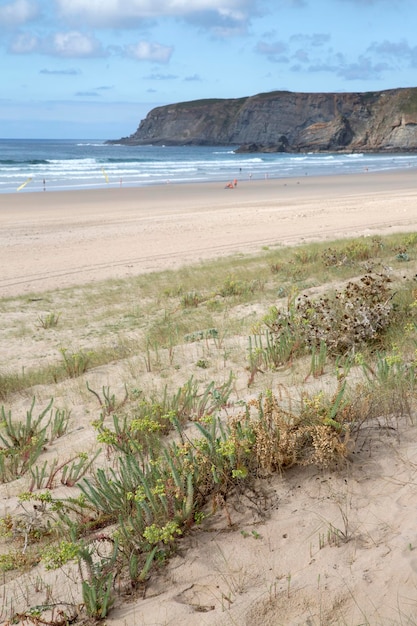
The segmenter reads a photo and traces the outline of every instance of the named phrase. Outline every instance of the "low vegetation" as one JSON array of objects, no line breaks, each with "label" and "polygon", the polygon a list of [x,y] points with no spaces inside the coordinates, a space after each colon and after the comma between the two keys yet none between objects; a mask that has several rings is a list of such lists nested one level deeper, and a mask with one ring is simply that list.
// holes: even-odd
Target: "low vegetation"
[{"label": "low vegetation", "polygon": [[[409,234],[265,251],[256,257],[239,257],[173,272],[42,295],[29,301],[8,299],[0,302],[0,315],[4,321],[18,308],[26,310],[20,340],[47,353],[44,365],[21,368],[22,355],[0,374],[0,484],[16,486],[16,512],[4,512],[0,525],[3,542],[0,566],[7,580],[29,571],[49,572],[58,569],[79,572],[78,598],[59,597],[41,606],[15,607],[14,602],[3,602],[2,621],[57,624],[106,618],[119,594],[143,592],[150,577],[160,572],[189,530],[205,523],[216,510],[224,511],[225,524],[233,525],[228,505],[229,496],[256,489],[256,482],[294,466],[314,465],[328,470],[346,465],[363,426],[375,418],[396,419],[414,416],[417,388],[417,286],[415,282],[417,235]],[[85,434],[84,440],[58,454],[57,438],[76,436],[77,424],[64,402],[70,392]],[[4,324],[3,341],[11,342],[13,325]],[[289,371],[293,382],[282,382]]]}]

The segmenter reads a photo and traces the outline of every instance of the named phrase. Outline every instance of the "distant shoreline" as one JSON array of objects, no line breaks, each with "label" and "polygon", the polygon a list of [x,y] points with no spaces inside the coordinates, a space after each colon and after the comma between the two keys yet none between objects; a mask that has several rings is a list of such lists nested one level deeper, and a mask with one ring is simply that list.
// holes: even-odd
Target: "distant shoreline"
[{"label": "distant shoreline", "polygon": [[[131,191],[143,189],[164,187],[168,185],[179,186],[190,186],[209,185],[216,186],[228,183],[227,178],[222,178],[217,180],[204,181],[200,180],[192,180],[185,182],[180,180],[170,179],[164,182],[155,182],[138,184],[115,181],[110,181],[106,184],[96,185],[86,185],[85,187],[61,188],[48,187],[48,180],[44,186],[42,179],[37,181],[38,189],[33,189],[30,184],[19,190],[13,191],[0,191],[0,198],[3,196],[10,196],[43,193],[83,193],[98,192],[110,190]],[[362,172],[326,172],[312,175],[308,173],[284,177],[264,176],[263,178],[244,175],[244,178],[236,178],[240,184],[248,182],[253,183],[275,182],[279,184],[286,184],[286,181],[313,179],[333,178],[343,178],[366,175],[387,176],[404,173],[414,173],[417,177],[417,165],[413,167],[396,168],[385,170],[372,171],[367,168]],[[234,181],[234,176],[229,180]]]},{"label": "distant shoreline", "polygon": [[400,171],[404,169],[417,170],[417,154],[403,153],[388,154],[354,153],[296,153],[292,154],[264,153],[236,154],[233,150],[218,146],[203,147],[145,146],[131,147],[116,145],[109,146],[100,141],[58,141],[0,142],[0,194],[23,194],[56,191],[82,191],[127,188],[134,189],[170,184],[182,184],[225,183],[236,178],[239,182],[270,179],[280,181],[285,178],[324,177],[344,176],[356,173]]},{"label": "distant shoreline", "polygon": [[15,296],[114,278],[125,278],[143,273],[169,269],[221,256],[259,252],[266,247],[301,243],[309,241],[417,230],[417,172],[407,169],[400,171],[279,179],[239,181],[236,188],[226,190],[223,183],[164,184],[132,188],[104,189],[5,194],[0,194],[0,253],[3,260],[0,281],[0,296]]}]

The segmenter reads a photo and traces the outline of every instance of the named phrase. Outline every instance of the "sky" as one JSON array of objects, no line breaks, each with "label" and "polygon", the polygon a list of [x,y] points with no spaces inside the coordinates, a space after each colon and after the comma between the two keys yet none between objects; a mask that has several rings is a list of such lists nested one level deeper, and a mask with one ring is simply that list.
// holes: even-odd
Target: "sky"
[{"label": "sky", "polygon": [[298,92],[360,92],[417,86],[417,0],[0,0],[0,138],[74,138],[115,139],[130,135],[153,107],[178,102],[208,98],[236,98],[278,90]]}]

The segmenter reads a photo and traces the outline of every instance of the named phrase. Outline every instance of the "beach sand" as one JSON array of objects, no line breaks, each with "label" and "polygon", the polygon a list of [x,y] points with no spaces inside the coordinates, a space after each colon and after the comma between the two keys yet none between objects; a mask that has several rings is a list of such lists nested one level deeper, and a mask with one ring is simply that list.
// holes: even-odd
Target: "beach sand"
[{"label": "beach sand", "polygon": [[[254,491],[228,498],[227,505],[232,527],[222,507],[180,541],[178,553],[136,595],[119,597],[105,624],[109,626],[232,626],[339,626],[415,624],[417,597],[417,538],[416,515],[417,435],[415,425],[383,416],[364,427],[349,464],[338,473],[300,467],[259,482]],[[171,268],[201,260],[238,253],[258,252],[263,246],[286,245],[306,241],[417,230],[417,173],[411,170],[393,173],[239,182],[234,190],[219,184],[168,185],[144,188],[0,195],[0,295],[11,297]],[[98,411],[96,399],[86,391],[86,380],[97,390],[109,386],[121,398],[128,370],[136,377],[138,388],[167,385],[166,372],[146,371],[140,359],[128,369],[116,361],[54,386],[38,386],[12,398],[8,406],[14,415],[29,408],[33,392],[41,406],[53,395],[57,405],[71,409],[73,429],[51,446],[45,458],[66,458],[97,444],[92,422]],[[43,333],[33,325],[35,303],[28,298],[7,301],[1,314],[17,326],[0,340],[4,368],[9,354],[20,370],[52,357],[61,345],[53,330]],[[0,620],[12,609],[21,611],[53,601],[80,603],[78,573],[71,578],[60,571],[46,572],[41,564],[35,571],[10,580],[2,589]],[[233,361],[236,396],[244,400],[266,387],[300,392],[292,370],[257,377],[258,388],[247,389],[246,337],[241,338],[242,367]],[[198,343],[178,347],[178,368],[171,371],[178,386],[192,373],[198,379],[213,376],[212,370],[196,370]],[[0,517],[22,513],[18,498],[28,479],[24,477],[0,486]],[[227,343],[220,349],[201,346],[203,358],[218,359],[218,374],[228,377]],[[54,487],[54,497],[74,493],[61,485]],[[306,388],[313,393],[318,382],[309,380]],[[0,546],[3,553],[9,549],[7,537]],[[20,335],[19,324],[26,326],[24,338]],[[230,352],[234,360],[237,346],[233,343]],[[91,330],[86,322],[87,339]]]},{"label": "beach sand", "polygon": [[149,187],[59,192],[0,194],[0,251],[1,257],[0,296],[12,296],[112,278],[121,278],[239,252],[244,253],[258,251],[264,246],[284,245],[310,241],[415,229],[417,224],[417,174],[413,169],[400,172],[372,173],[344,176],[311,177],[239,182],[235,189],[225,189],[222,183],[179,185],[169,184]]}]

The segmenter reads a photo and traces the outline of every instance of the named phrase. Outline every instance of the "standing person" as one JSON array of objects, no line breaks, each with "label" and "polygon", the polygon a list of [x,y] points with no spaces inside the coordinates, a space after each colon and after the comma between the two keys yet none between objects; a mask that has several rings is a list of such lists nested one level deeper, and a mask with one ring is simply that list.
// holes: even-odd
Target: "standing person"
[{"label": "standing person", "polygon": [[43,182],[43,191],[46,191],[46,181],[44,177]]}]

